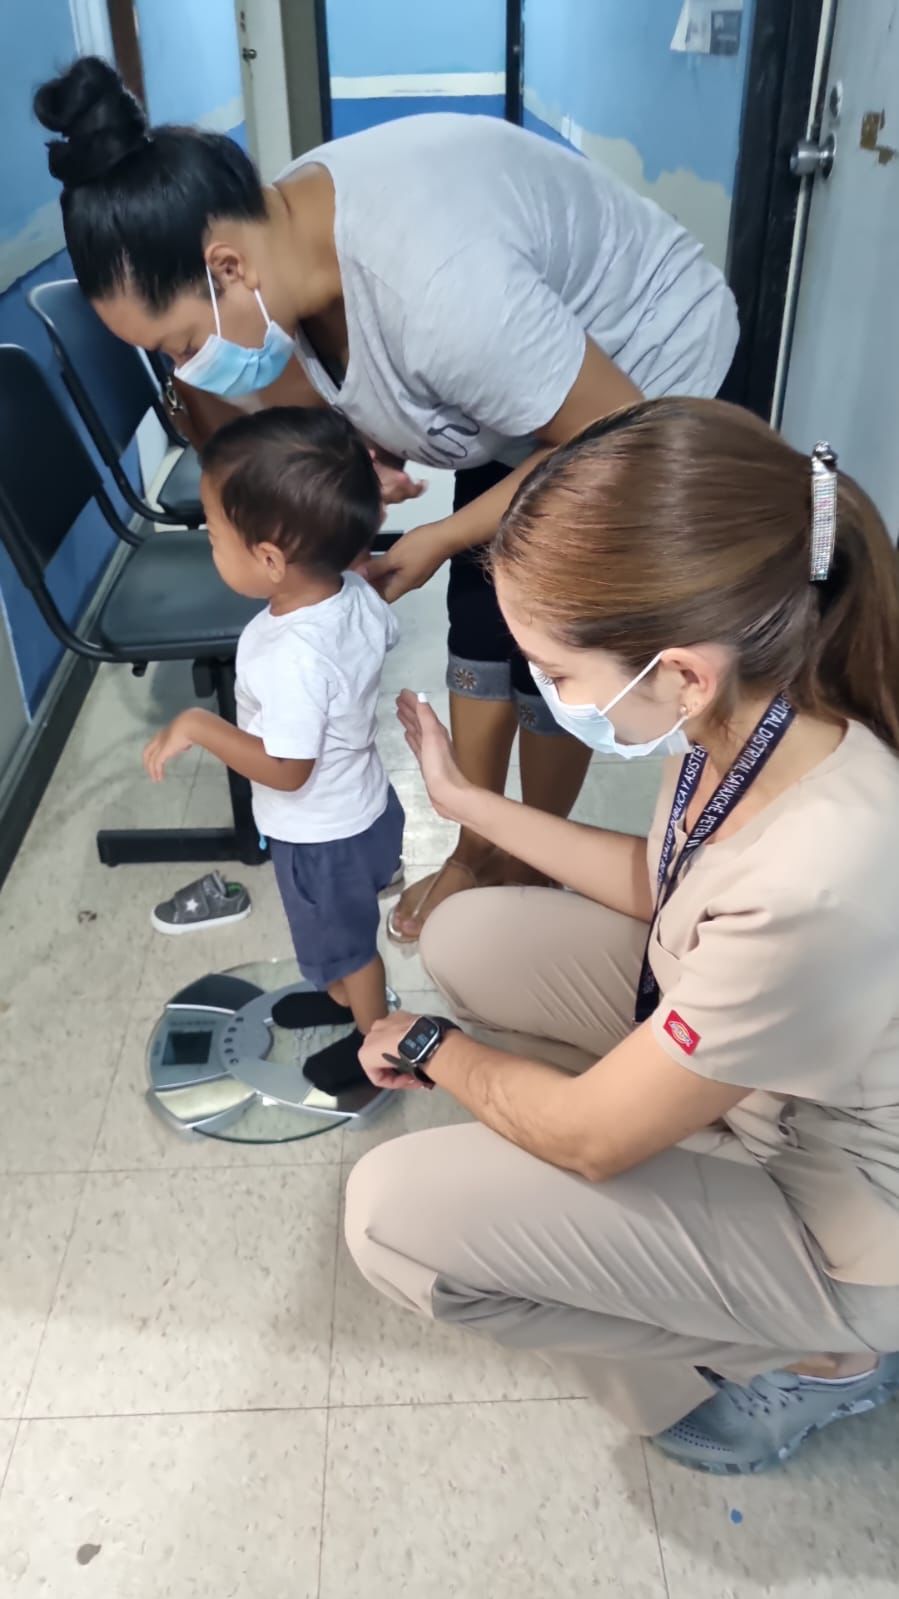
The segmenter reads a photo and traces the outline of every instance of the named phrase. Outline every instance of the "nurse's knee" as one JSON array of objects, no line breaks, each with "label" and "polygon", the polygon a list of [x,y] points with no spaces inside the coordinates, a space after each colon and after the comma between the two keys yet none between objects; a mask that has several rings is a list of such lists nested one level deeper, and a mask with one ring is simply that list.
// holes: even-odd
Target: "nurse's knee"
[{"label": "nurse's knee", "polygon": [[404,1140],[398,1139],[377,1147],[361,1158],[352,1170],[346,1187],[344,1231],[350,1253],[363,1276],[371,1280],[371,1261],[376,1249],[375,1240],[381,1245],[389,1242],[389,1216],[403,1212],[405,1205],[414,1203],[411,1179],[406,1176],[404,1163],[399,1153]]},{"label": "nurse's knee", "polygon": [[458,1016],[475,1018],[479,1010],[475,996],[482,996],[485,974],[493,939],[492,927],[496,898],[503,890],[480,889],[457,894],[442,903],[427,919],[420,938],[420,955],[425,971]]}]

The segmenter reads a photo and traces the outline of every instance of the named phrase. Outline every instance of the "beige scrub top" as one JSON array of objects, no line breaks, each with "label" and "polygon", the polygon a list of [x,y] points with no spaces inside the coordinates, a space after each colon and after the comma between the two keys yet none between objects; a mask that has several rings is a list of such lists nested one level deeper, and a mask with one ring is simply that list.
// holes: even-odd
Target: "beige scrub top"
[{"label": "beige scrub top", "polygon": [[[648,953],[663,998],[649,1023],[660,1046],[677,1063],[701,1075],[753,1090],[724,1119],[746,1153],[764,1163],[816,1241],[826,1273],[849,1283],[899,1286],[899,758],[863,726],[851,722],[839,748],[733,835],[698,848],[657,921]],[[680,763],[670,763],[647,846],[652,892]]]}]

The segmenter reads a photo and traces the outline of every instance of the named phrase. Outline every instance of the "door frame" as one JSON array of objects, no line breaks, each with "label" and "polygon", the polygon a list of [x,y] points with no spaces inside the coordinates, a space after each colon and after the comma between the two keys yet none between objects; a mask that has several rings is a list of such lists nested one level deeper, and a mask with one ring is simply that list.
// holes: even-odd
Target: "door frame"
[{"label": "door frame", "polygon": [[330,142],[333,137],[333,127],[330,64],[327,21],[327,0],[314,0],[314,12],[320,112],[322,131],[322,142]]},{"label": "door frame", "polygon": [[790,295],[800,259],[804,186],[790,171],[790,155],[798,139],[819,134],[826,80],[826,62],[818,57],[823,25],[831,24],[836,7],[827,0],[755,0],[729,236],[727,276],[737,301],[741,334],[734,360],[721,395],[769,420],[775,404]]},{"label": "door frame", "polygon": [[506,0],[505,75],[505,98],[504,115],[506,120],[518,125],[523,124],[524,97],[524,0]]}]

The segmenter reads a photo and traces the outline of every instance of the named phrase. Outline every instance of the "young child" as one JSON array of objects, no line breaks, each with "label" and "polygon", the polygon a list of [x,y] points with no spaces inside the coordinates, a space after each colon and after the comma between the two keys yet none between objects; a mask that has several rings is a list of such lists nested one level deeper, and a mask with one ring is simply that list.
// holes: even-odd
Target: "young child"
[{"label": "young child", "polygon": [[240,418],[217,433],[203,452],[201,492],[215,565],[224,582],[240,594],[269,601],[240,636],[236,660],[238,728],[203,708],[185,711],[147,745],[143,762],[152,779],[160,780],[169,759],[197,744],[252,782],[255,820],[268,842],[298,961],[305,978],[350,1010],[361,1034],[387,1013],[385,970],[377,949],[379,895],[400,868],[404,815],[375,747],[377,697],[384,659],[399,635],[394,615],[372,587],[349,569],[371,546],[382,516],[379,484],[368,450],[350,423],[332,410],[274,408]]}]

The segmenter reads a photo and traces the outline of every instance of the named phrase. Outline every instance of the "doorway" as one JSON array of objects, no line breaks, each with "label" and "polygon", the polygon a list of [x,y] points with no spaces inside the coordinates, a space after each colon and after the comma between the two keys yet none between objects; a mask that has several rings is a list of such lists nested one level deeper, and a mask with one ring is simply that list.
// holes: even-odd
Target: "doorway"
[{"label": "doorway", "polygon": [[857,478],[876,503],[894,539],[899,538],[899,456],[896,449],[899,404],[899,0],[867,0],[863,8],[843,0],[825,14],[822,38],[821,118],[814,135],[801,152],[805,203],[794,251],[793,293],[788,297],[774,400],[774,418],[789,441],[801,449],[811,449],[817,439],[827,439],[838,453],[840,466]]},{"label": "doorway", "polygon": [[331,137],[330,89],[324,0],[238,0],[235,5],[248,145],[264,182],[271,182],[290,161],[312,149]]}]

